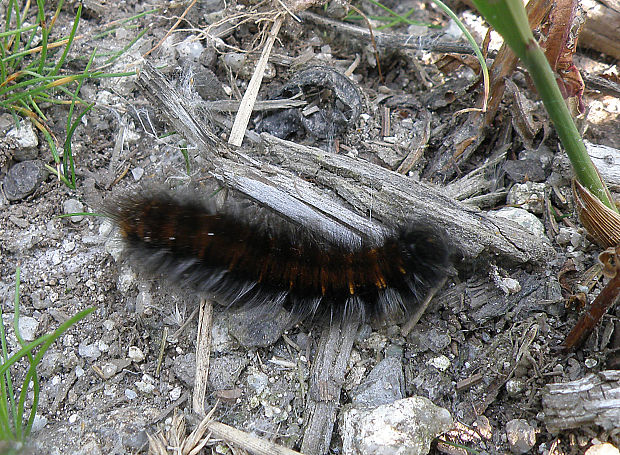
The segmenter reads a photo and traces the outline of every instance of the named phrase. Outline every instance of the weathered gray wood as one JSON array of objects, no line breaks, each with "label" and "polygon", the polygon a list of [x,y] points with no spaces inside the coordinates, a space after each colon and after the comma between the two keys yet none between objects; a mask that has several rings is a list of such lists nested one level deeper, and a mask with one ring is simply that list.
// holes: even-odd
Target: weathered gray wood
[{"label": "weathered gray wood", "polygon": [[565,383],[549,384],[543,388],[542,400],[544,415],[544,420],[548,430],[553,433],[568,429],[594,425],[598,425],[607,430],[617,429],[620,425],[620,370],[608,370],[594,374],[590,374],[581,379]]},{"label": "weathered gray wood", "polygon": [[327,235],[336,237],[361,235],[376,238],[381,235],[381,227],[375,220],[379,220],[390,226],[421,220],[442,226],[465,257],[472,259],[484,254],[496,256],[511,262],[544,262],[555,254],[549,243],[509,221],[467,206],[443,194],[440,190],[361,159],[325,152],[317,148],[304,146],[263,134],[264,150],[235,149],[222,142],[209,129],[208,116],[199,100],[185,98],[173,88],[157,70],[147,62],[140,73],[137,83],[142,92],[170,121],[175,130],[196,146],[199,155],[204,161],[205,170],[231,188],[239,191],[296,223],[311,226]]},{"label": "weathered gray wood", "polygon": [[587,151],[596,167],[604,180],[610,188],[616,189],[620,187],[620,150],[615,148],[603,145],[590,143],[586,141],[585,143]]},{"label": "weathered gray wood", "polygon": [[341,388],[344,381],[347,364],[359,324],[356,320],[349,319],[341,324],[336,321],[323,329],[319,345],[312,366],[308,397],[304,418],[304,435],[301,448],[302,453],[309,455],[321,455],[328,452],[332,436],[333,428],[340,401]]},{"label": "weathered gray wood", "polygon": [[485,213],[445,196],[439,189],[360,159],[325,152],[319,149],[296,144],[264,134],[262,136],[267,148],[265,160],[271,160],[275,157],[280,166],[294,171],[297,175],[306,176],[334,191],[348,203],[363,213],[368,213],[390,225],[400,225],[414,220],[428,222],[442,227],[467,259],[473,259],[484,253],[501,256],[514,262],[543,262],[555,253],[548,242],[530,233],[514,223],[496,216],[491,212]]},{"label": "weathered gray wood", "polygon": [[[373,35],[377,47],[392,50],[410,49],[446,53],[474,54],[473,49],[469,43],[440,40],[445,32],[433,33],[426,33],[423,35],[405,34],[392,32],[386,33],[374,30]],[[323,29],[327,28],[342,34],[346,35],[347,43],[350,47],[352,38],[354,38],[365,44],[369,42],[371,38],[370,33],[367,27],[361,27],[344,22],[331,19],[324,16],[307,11],[303,11],[298,14],[302,20],[315,24]]]}]

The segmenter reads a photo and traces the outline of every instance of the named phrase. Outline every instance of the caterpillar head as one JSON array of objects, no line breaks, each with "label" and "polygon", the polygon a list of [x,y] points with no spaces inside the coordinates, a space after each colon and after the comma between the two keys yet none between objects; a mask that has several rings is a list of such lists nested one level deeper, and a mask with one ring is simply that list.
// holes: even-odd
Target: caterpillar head
[{"label": "caterpillar head", "polygon": [[422,277],[429,281],[433,281],[446,274],[450,266],[451,249],[444,235],[437,230],[426,227],[413,225],[403,229],[400,233],[399,237],[401,249],[405,263],[405,268]]}]

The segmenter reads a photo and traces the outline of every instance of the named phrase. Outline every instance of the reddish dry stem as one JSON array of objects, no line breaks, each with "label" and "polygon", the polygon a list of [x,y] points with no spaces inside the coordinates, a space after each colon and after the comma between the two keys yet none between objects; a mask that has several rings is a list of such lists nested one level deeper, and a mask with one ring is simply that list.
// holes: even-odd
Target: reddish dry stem
[{"label": "reddish dry stem", "polygon": [[586,340],[608,309],[614,305],[620,294],[620,273],[617,273],[608,283],[596,298],[587,312],[583,314],[575,326],[567,336],[562,345],[563,351],[571,351],[579,347]]}]

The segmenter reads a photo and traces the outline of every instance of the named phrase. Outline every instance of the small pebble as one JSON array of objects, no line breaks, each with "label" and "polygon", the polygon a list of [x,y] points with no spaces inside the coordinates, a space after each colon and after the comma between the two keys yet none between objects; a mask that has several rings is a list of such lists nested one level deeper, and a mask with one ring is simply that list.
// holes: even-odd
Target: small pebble
[{"label": "small pebble", "polygon": [[66,252],[70,252],[74,250],[75,246],[75,242],[71,241],[67,241],[63,243],[63,248],[65,251]]},{"label": "small pebble", "polygon": [[[63,213],[65,214],[76,213],[80,213],[84,212],[84,207],[82,203],[76,199],[68,199],[63,202]],[[70,222],[77,223],[83,220],[83,216],[79,215],[69,217]]]},{"label": "small pebble", "polygon": [[13,158],[17,161],[34,160],[37,156],[38,152],[37,148],[38,144],[38,138],[31,122],[29,121],[22,121],[19,125],[13,128],[6,133],[6,139],[13,151]]},{"label": "small pebble", "polygon": [[143,381],[138,381],[134,384],[138,390],[143,393],[152,393],[155,388],[154,384]]},{"label": "small pebble", "polygon": [[49,420],[45,417],[37,414],[34,418],[31,430],[32,433],[35,433],[41,430],[47,425],[48,421]]},{"label": "small pebble", "polygon": [[3,180],[3,186],[6,196],[9,201],[17,201],[25,198],[36,190],[47,177],[48,173],[41,161],[37,160],[19,162],[13,165],[6,174]]},{"label": "small pebble", "polygon": [[145,357],[144,353],[136,346],[130,346],[128,352],[128,356],[133,362],[138,363],[143,361]]},{"label": "small pebble", "polygon": [[501,279],[501,286],[504,291],[505,292],[509,295],[514,294],[520,291],[521,290],[521,286],[518,280],[508,277]]},{"label": "small pebble", "polygon": [[172,401],[175,401],[179,399],[182,393],[182,388],[179,386],[175,387],[169,392],[169,395]]},{"label": "small pebble", "polygon": [[521,419],[514,419],[506,423],[506,434],[511,452],[517,455],[523,454],[529,452],[534,446],[536,442],[536,433],[534,428],[528,424],[527,420]]},{"label": "small pebble", "polygon": [[450,361],[446,356],[442,355],[439,356],[431,359],[426,363],[436,368],[441,371],[446,371],[449,367],[451,362]]},{"label": "small pebble", "polygon": [[117,365],[111,362],[108,362],[101,366],[101,369],[104,379],[109,379],[113,377],[118,371],[118,369]]},{"label": "small pebble", "polygon": [[21,316],[18,325],[21,337],[26,341],[34,341],[36,333],[39,323],[35,318],[27,316]]},{"label": "small pebble", "polygon": [[588,359],[585,359],[584,363],[587,368],[594,368],[598,363],[596,359],[590,358],[586,358]]},{"label": "small pebble", "polygon": [[137,393],[134,391],[130,389],[125,389],[125,395],[127,399],[132,400],[136,398],[137,398]]},{"label": "small pebble", "polygon": [[613,445],[609,443],[599,443],[593,445],[587,449],[584,455],[619,455],[620,451]]},{"label": "small pebble", "polygon": [[140,180],[143,176],[145,171],[144,170],[144,169],[140,167],[137,167],[131,170],[132,174],[133,177],[136,182]]},{"label": "small pebble", "polygon": [[103,327],[107,330],[105,331],[110,331],[114,328],[115,324],[113,320],[109,319],[108,319],[103,322]]},{"label": "small pebble", "polygon": [[525,385],[523,380],[519,378],[512,378],[505,383],[506,390],[509,396],[514,397],[519,396],[523,392]]},{"label": "small pebble", "polygon": [[80,343],[78,347],[78,354],[82,357],[96,359],[102,354],[98,347],[94,344],[88,344]]},{"label": "small pebble", "polygon": [[62,257],[61,253],[57,250],[55,250],[52,254],[52,264],[55,265],[59,265],[62,261]]},{"label": "small pebble", "polygon": [[543,213],[543,206],[546,186],[545,183],[537,183],[529,181],[522,184],[516,183],[510,190],[507,196],[507,200],[508,204],[520,207],[532,213],[540,215]]}]

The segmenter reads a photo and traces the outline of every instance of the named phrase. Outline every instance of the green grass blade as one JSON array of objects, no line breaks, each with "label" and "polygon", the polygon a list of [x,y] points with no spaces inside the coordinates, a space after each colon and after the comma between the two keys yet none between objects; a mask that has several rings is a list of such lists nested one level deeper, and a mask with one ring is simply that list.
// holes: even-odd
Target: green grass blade
[{"label": "green grass blade", "polygon": [[47,56],[47,46],[49,34],[49,30],[46,24],[45,19],[44,0],[37,0],[37,4],[39,9],[38,20],[40,24],[41,32],[42,36],[41,51],[40,55],[38,73],[41,74],[43,73],[43,69]]},{"label": "green grass blade", "polygon": [[31,26],[21,27],[13,30],[9,30],[4,32],[0,32],[0,38],[4,38],[10,36],[20,34],[37,28],[39,27],[40,26],[38,24],[30,25]]},{"label": "green grass blade", "polygon": [[[56,75],[64,64],[68,53],[75,37],[81,16],[82,8],[82,3],[80,2],[74,19],[72,28],[68,38],[68,41],[61,56],[53,70],[48,75]],[[58,8],[62,7],[62,1]]]},{"label": "green grass blade", "polygon": [[478,45],[473,37],[458,17],[451,9],[440,0],[431,0],[437,5],[453,20],[465,36],[472,47],[481,67],[483,78],[483,85],[485,93],[482,110],[486,112],[486,101],[488,96],[489,84],[490,86],[488,68],[485,59]]},{"label": "green grass blade", "polygon": [[[14,420],[15,428],[15,435],[17,440],[23,440],[24,438],[23,424],[21,416],[24,416],[24,409],[30,382],[30,378],[26,378],[21,388],[20,397],[18,402]],[[20,269],[18,266],[16,273],[16,281],[14,303],[14,333],[20,345],[26,345],[25,341],[22,337],[19,328],[20,288]],[[38,403],[39,391],[39,385],[38,376],[35,375],[32,380],[33,384],[34,397],[33,404],[31,411],[34,410],[36,415],[36,408]],[[30,351],[26,355],[32,368],[34,364],[34,359]],[[29,422],[31,417],[29,417],[28,422]]]}]

